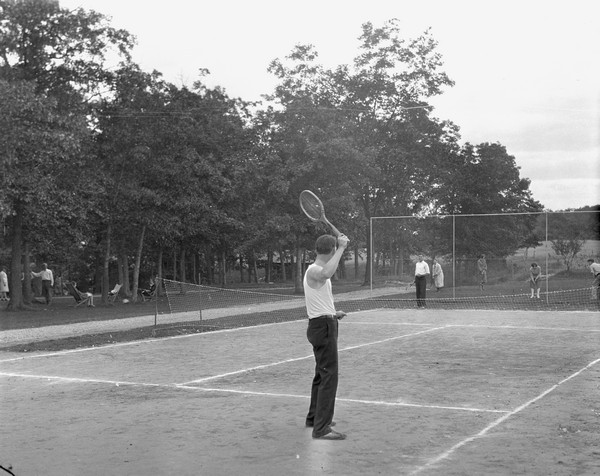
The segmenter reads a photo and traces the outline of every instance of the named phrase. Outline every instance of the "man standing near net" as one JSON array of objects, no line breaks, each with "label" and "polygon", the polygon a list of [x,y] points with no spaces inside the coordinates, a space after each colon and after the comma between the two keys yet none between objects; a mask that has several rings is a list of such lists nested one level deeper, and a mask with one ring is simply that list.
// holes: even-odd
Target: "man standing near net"
[{"label": "man standing near net", "polygon": [[340,260],[349,241],[345,235],[341,234],[337,239],[337,249],[335,236],[329,235],[323,235],[318,238],[315,245],[317,256],[315,262],[308,267],[304,276],[303,284],[308,318],[307,338],[312,346],[316,364],[314,377],[312,383],[309,411],[306,417],[306,427],[313,427],[312,434],[313,438],[331,440],[343,440],[347,436],[332,429],[335,424],[333,419],[338,380],[338,350],[337,346],[338,330],[338,320],[345,316],[344,312],[335,310],[332,292],[331,279],[337,269]]},{"label": "man standing near net", "polygon": [[[587,261],[588,266],[594,278],[592,285],[593,289],[592,293],[592,297],[597,299],[598,306],[600,310],[600,264],[595,262],[594,259],[589,258]],[[595,292],[595,296],[594,295]]]},{"label": "man standing near net", "polygon": [[424,308],[425,306],[427,283],[427,278],[430,274],[430,270],[428,264],[424,260],[422,254],[418,254],[418,261],[415,266],[415,283],[417,306],[419,308]]}]

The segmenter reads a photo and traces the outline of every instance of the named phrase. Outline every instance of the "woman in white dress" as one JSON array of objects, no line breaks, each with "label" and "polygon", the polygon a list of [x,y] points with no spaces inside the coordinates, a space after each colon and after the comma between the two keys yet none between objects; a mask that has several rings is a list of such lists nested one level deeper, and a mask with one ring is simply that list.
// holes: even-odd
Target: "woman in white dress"
[{"label": "woman in white dress", "polygon": [[437,291],[444,287],[444,276],[442,268],[437,259],[434,259],[432,269],[432,277]]},{"label": "woman in white dress", "polygon": [[0,301],[7,301],[9,300],[7,294],[9,291],[8,279],[5,267],[1,267],[3,268],[0,268]]}]

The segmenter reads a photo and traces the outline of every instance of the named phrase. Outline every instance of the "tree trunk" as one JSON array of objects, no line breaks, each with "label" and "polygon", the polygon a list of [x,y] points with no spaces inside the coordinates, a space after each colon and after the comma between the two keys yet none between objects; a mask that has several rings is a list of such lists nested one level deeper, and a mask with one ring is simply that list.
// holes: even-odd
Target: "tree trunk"
[{"label": "tree trunk", "polygon": [[268,283],[273,281],[272,276],[273,253],[271,249],[269,249],[267,253],[267,263],[265,271],[265,282]]},{"label": "tree trunk", "polygon": [[128,258],[127,254],[123,254],[124,259],[123,266],[124,264],[123,271],[123,281],[121,282],[124,287],[125,287],[126,291],[126,296],[130,297],[132,293],[130,283],[131,283],[129,267]]},{"label": "tree trunk", "polygon": [[162,246],[159,250],[158,254],[157,265],[157,278],[159,278],[155,280],[156,286],[156,295],[161,297],[162,293],[162,288],[163,266],[163,251]]},{"label": "tree trunk", "polygon": [[355,266],[354,273],[354,280],[358,280],[359,260],[359,250],[357,242],[354,247],[354,268]]},{"label": "tree trunk", "polygon": [[372,277],[371,274],[371,246],[372,246],[370,234],[370,230],[368,228],[366,234],[366,238],[367,248],[366,246],[367,254],[366,259],[365,280],[364,278],[363,287],[371,284]]},{"label": "tree trunk", "polygon": [[282,278],[283,282],[287,281],[286,265],[285,260],[285,256],[283,251],[280,251],[279,253],[281,266],[282,270]]},{"label": "tree trunk", "polygon": [[105,305],[108,301],[108,294],[110,290],[109,277],[109,265],[111,249],[111,243],[112,225],[111,221],[108,222],[106,233],[106,242],[105,253],[103,263],[103,270],[101,292],[101,300]]},{"label": "tree trunk", "polygon": [[129,297],[132,295],[129,272],[129,268],[128,257],[126,253],[122,252],[118,258],[119,268],[119,281],[122,285],[121,291],[124,296]]},{"label": "tree trunk", "polygon": [[[23,302],[26,306],[32,304],[33,297],[31,283],[31,273],[22,273],[21,283],[23,287]],[[30,252],[29,245],[26,240],[23,244],[23,260],[21,270],[25,269],[26,270],[31,269],[31,257]]]},{"label": "tree trunk", "polygon": [[302,271],[302,252],[299,241],[297,239],[295,249],[296,247],[296,265],[295,270],[296,268],[295,277],[295,287],[294,294],[303,294],[303,287],[302,278],[303,276]]},{"label": "tree trunk", "polygon": [[10,269],[10,282],[9,286],[10,294],[10,300],[7,307],[8,310],[22,310],[25,308],[23,300],[23,292],[21,280],[21,276],[27,274],[31,279],[30,269],[22,267],[22,243],[23,221],[22,210],[20,206],[17,206],[16,213],[13,217],[12,224],[12,253]]},{"label": "tree trunk", "polygon": [[183,283],[187,282],[186,281],[187,270],[186,263],[186,252],[185,247],[182,243],[180,257],[180,281]]},{"label": "tree trunk", "polygon": [[198,263],[200,258],[199,253],[193,253],[192,255],[193,259],[192,264],[193,269],[192,270],[193,283],[196,284],[200,284],[200,283],[197,271],[198,269]]},{"label": "tree trunk", "polygon": [[226,287],[226,253],[223,251],[220,256],[220,271],[219,269],[220,277],[219,281],[221,287]]},{"label": "tree trunk", "polygon": [[141,257],[143,248],[146,225],[143,225],[139,240],[138,245],[136,252],[136,256],[134,268],[133,283],[132,295],[131,298],[133,302],[136,302],[137,300],[139,285],[139,278],[141,262]]},{"label": "tree trunk", "polygon": [[177,252],[175,248],[173,251],[173,257],[172,270],[173,280],[176,281],[178,280],[177,273]]},{"label": "tree trunk", "polygon": [[258,271],[256,255],[254,251],[254,249],[251,254],[252,260],[252,267],[254,275],[254,283],[257,284],[258,282]]}]

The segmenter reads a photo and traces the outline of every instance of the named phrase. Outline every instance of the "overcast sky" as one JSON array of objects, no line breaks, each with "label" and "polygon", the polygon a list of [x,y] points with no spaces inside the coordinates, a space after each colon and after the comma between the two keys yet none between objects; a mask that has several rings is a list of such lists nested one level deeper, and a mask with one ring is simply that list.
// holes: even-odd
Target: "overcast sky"
[{"label": "overcast sky", "polygon": [[451,120],[460,127],[463,143],[501,142],[516,159],[522,176],[530,179],[533,196],[548,209],[557,210],[600,204],[600,30],[598,23],[600,4],[595,0],[500,0],[372,0],[366,1],[344,0],[210,0],[59,0],[62,7],[92,9],[112,17],[112,25],[127,30],[138,38],[133,58],[146,71],[159,70],[170,83],[191,85],[197,78],[199,68],[207,68],[212,74],[203,81],[210,87],[222,86],[230,96],[256,101],[273,89],[276,81],[266,70],[272,59],[285,57],[296,44],[314,44],[324,67],[351,63],[357,53],[362,24],[369,21],[378,27],[391,18],[398,18],[407,38],[415,37],[430,26],[444,60],[444,70],[457,84],[432,101],[435,117]]}]

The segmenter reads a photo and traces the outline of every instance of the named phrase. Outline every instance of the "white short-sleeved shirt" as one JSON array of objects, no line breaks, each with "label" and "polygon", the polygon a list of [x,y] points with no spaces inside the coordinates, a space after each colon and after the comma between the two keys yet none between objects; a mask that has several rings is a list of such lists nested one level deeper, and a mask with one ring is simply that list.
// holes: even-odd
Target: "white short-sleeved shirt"
[{"label": "white short-sleeved shirt", "polygon": [[325,315],[335,315],[336,313],[333,298],[331,280],[327,279],[321,287],[316,290],[308,285],[307,275],[309,270],[314,267],[322,268],[315,264],[311,264],[308,268],[304,276],[303,283],[307,312],[309,319],[311,319]]},{"label": "white short-sleeved shirt", "polygon": [[415,272],[415,276],[421,276],[429,274],[430,272],[428,264],[424,261],[422,261],[416,263]]}]

